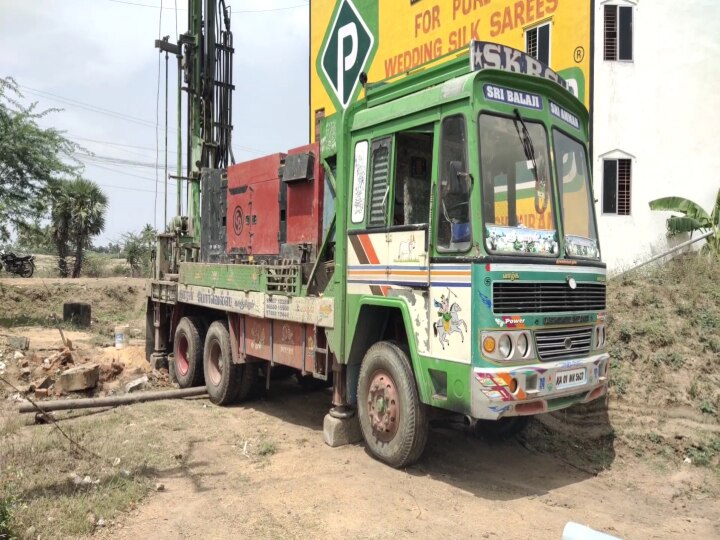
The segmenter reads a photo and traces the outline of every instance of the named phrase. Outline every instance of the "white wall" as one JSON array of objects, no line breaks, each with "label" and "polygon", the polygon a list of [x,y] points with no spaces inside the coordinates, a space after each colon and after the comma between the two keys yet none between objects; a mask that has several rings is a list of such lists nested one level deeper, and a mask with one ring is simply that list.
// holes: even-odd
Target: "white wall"
[{"label": "white wall", "polygon": [[[606,2],[595,0],[594,153],[594,186],[603,259],[607,262],[610,271],[615,272],[644,260],[687,238],[670,241],[665,236],[665,221],[669,213],[649,211],[648,201],[662,196],[679,195],[699,203],[706,209],[712,208],[720,183],[720,1],[716,0],[614,0]],[[632,156],[631,216],[602,215],[603,154],[617,158],[616,149]],[[604,4],[633,5],[633,62],[603,61]]]}]

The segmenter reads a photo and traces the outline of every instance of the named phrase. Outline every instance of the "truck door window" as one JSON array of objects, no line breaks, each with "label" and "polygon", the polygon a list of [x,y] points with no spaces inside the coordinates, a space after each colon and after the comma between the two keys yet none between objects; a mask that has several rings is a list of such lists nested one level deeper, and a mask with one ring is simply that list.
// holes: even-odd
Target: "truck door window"
[{"label": "truck door window", "polygon": [[368,227],[385,227],[387,223],[387,216],[388,200],[390,189],[390,163],[392,139],[391,137],[380,139],[372,142],[371,185],[369,208]]},{"label": "truck door window", "polygon": [[398,133],[396,137],[396,153],[393,198],[393,226],[427,224],[429,220],[430,180],[430,173],[432,165],[433,133],[433,126],[429,125],[411,131]]},{"label": "truck door window", "polygon": [[438,181],[439,195],[437,210],[438,219],[437,238],[437,247],[439,251],[467,251],[472,245],[472,234],[470,214],[470,190],[471,184],[469,180],[467,158],[467,142],[465,118],[459,115],[446,118],[442,121],[439,177]]}]

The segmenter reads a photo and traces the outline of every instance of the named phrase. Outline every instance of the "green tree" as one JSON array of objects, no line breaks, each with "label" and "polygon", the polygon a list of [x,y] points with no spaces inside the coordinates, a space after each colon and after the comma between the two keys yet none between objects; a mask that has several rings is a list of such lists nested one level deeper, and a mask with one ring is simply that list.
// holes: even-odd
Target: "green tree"
[{"label": "green tree", "polygon": [[130,267],[133,276],[145,275],[146,276],[150,275],[152,254],[153,249],[157,232],[150,224],[146,224],[140,233],[126,233],[123,237],[125,257]]},{"label": "green tree", "polygon": [[58,252],[58,269],[62,277],[67,277],[69,272],[66,259],[70,252],[74,251],[75,259],[72,271],[72,278],[80,277],[85,249],[90,247],[92,237],[101,233],[105,225],[105,215],[107,208],[107,197],[96,183],[79,177],[78,179],[62,182],[55,194],[51,214],[53,229],[53,238],[56,244]]},{"label": "green tree", "polygon": [[688,233],[692,234],[697,231],[703,233],[712,232],[703,248],[704,252],[720,255],[720,188],[718,191],[714,207],[710,213],[706,211],[698,204],[688,199],[680,197],[667,197],[654,200],[649,203],[651,209],[659,211],[670,211],[682,214],[681,216],[670,216],[667,220],[668,235],[673,236],[683,233]]},{"label": "green tree", "polygon": [[81,168],[71,154],[79,147],[64,137],[58,130],[51,128],[45,129],[38,126],[38,120],[59,109],[38,110],[36,102],[27,107],[20,103],[22,96],[15,81],[11,78],[0,78],[0,239],[7,240],[12,230],[32,222],[35,217],[45,214],[53,190],[60,181],[78,178]]}]

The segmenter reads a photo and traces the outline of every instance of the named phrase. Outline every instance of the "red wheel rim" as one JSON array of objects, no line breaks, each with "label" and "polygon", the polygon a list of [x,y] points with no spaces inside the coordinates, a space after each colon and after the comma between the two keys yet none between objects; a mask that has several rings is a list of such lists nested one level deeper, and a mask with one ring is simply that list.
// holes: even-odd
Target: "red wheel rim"
[{"label": "red wheel rim", "polygon": [[386,370],[379,370],[372,374],[367,398],[368,412],[372,429],[376,438],[387,443],[393,439],[397,431],[400,419],[399,395],[394,380]]},{"label": "red wheel rim", "polygon": [[217,386],[221,382],[222,376],[222,367],[220,362],[220,358],[222,353],[220,345],[217,340],[213,340],[210,350],[209,358],[205,359],[208,363],[208,368],[210,379],[213,385]]},{"label": "red wheel rim", "polygon": [[185,335],[181,336],[178,344],[176,357],[175,359],[175,363],[177,371],[183,376],[187,374],[189,370],[189,363],[187,357],[188,345],[188,341]]}]

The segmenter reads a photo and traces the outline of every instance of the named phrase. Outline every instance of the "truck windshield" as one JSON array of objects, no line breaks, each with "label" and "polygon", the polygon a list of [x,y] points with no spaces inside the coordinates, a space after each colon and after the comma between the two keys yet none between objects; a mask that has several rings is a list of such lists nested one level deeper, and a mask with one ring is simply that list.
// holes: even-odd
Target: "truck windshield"
[{"label": "truck windshield", "polygon": [[568,256],[598,259],[600,256],[590,190],[589,175],[585,150],[582,144],[554,128],[553,135],[557,175],[561,199],[563,227],[565,236],[565,250]]},{"label": "truck windshield", "polygon": [[479,123],[484,228],[486,246],[489,252],[556,256],[558,252],[558,242],[552,200],[552,184],[549,166],[547,135],[542,124],[524,120],[519,116],[511,118],[481,113]]}]

